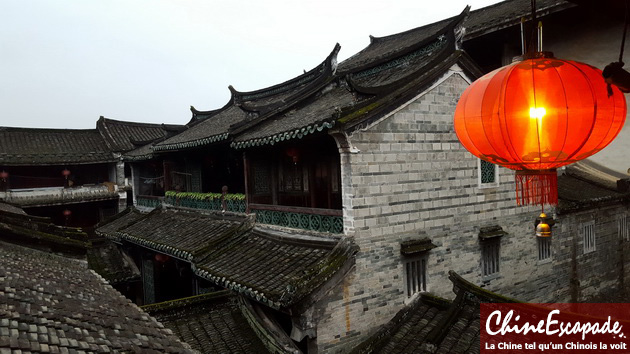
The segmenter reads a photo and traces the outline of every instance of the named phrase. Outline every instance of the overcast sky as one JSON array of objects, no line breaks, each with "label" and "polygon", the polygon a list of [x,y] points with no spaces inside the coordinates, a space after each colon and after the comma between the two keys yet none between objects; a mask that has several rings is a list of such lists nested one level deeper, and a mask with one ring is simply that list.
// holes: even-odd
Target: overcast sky
[{"label": "overcast sky", "polygon": [[495,0],[397,1],[355,1],[249,0],[245,1],[161,0],[1,0],[0,8],[0,126],[60,128],[94,128],[98,116],[131,121],[185,124],[190,118],[190,104],[201,110],[221,108],[229,99],[228,84],[240,91],[250,91],[280,83],[311,69],[325,59],[337,42],[341,44],[340,61],[352,55],[369,44],[369,35],[384,36],[417,27],[459,14],[468,3],[474,10],[499,1]]}]

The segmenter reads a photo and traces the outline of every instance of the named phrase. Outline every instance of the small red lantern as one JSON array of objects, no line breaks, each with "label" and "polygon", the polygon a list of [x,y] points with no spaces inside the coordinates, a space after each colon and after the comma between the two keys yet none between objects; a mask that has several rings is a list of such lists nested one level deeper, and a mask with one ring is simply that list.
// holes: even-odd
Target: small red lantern
[{"label": "small red lantern", "polygon": [[66,167],[62,172],[62,175],[67,179],[71,173],[70,170],[69,171]]},{"label": "small red lantern", "polygon": [[557,177],[556,168],[578,161],[599,152],[615,138],[623,126],[626,116],[626,99],[617,87],[608,87],[600,70],[589,65],[573,61],[553,58],[551,53],[539,52],[531,55],[526,60],[503,67],[485,75],[470,85],[463,93],[456,108],[454,122],[457,136],[466,149],[479,158],[516,171],[517,204],[557,204]]},{"label": "small red lantern", "polygon": [[0,173],[0,179],[5,183],[9,176],[9,173],[3,170]]},{"label": "small red lantern", "polygon": [[63,212],[64,217],[69,218],[71,216],[72,212],[71,210],[65,209]]},{"label": "small red lantern", "polygon": [[160,263],[164,263],[170,260],[170,256],[164,254],[158,253],[154,257],[156,261]]},{"label": "small red lantern", "polygon": [[294,164],[298,164],[297,163],[299,160],[299,151],[298,149],[294,147],[289,147],[291,148],[287,148],[286,151],[287,156],[291,157]]}]

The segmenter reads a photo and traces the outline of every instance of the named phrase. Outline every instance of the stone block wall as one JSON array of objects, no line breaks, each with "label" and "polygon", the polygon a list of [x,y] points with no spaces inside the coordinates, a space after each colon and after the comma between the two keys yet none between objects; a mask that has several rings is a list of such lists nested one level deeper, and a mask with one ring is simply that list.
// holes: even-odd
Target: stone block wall
[{"label": "stone block wall", "polygon": [[[600,207],[596,209],[590,209],[559,216],[559,224],[554,227],[554,263],[563,265],[563,269],[555,269],[568,278],[566,283],[557,291],[564,295],[564,300],[574,302],[626,302],[630,267],[630,239],[621,232],[619,222],[622,216],[627,228],[629,211],[627,205],[617,203]],[[581,230],[586,223],[594,223],[595,251],[585,252],[583,232]]]},{"label": "stone block wall", "polygon": [[[319,315],[317,342],[321,352],[342,352],[361,342],[379,326],[392,318],[408,301],[405,291],[403,259],[400,250],[400,242],[428,236],[437,247],[428,251],[427,290],[439,296],[453,298],[452,287],[447,275],[449,270],[454,270],[468,280],[501,294],[532,302],[570,301],[574,293],[579,292],[578,299],[585,299],[603,289],[613,287],[619,268],[606,270],[606,263],[615,248],[602,239],[601,254],[579,256],[572,262],[570,242],[575,242],[573,223],[578,219],[588,217],[602,219],[600,223],[607,231],[601,235],[608,239],[616,222],[607,221],[626,208],[620,207],[611,211],[596,211],[589,216],[565,215],[559,224],[562,231],[552,241],[553,261],[538,261],[538,244],[534,232],[534,221],[541,210],[537,207],[520,207],[516,205],[512,171],[500,168],[498,187],[479,188],[477,158],[466,151],[458,141],[453,126],[453,114],[459,97],[468,84],[461,72],[455,67],[436,84],[391,115],[349,136],[350,149],[341,149],[342,174],[345,232],[359,245],[355,268],[340,287],[317,305],[316,311]],[[481,273],[481,248],[478,228],[499,224],[507,234],[501,237],[500,273],[496,276],[484,278]],[[572,268],[578,266],[579,290],[570,290],[573,278]],[[606,272],[607,276],[594,276],[599,272]]]}]

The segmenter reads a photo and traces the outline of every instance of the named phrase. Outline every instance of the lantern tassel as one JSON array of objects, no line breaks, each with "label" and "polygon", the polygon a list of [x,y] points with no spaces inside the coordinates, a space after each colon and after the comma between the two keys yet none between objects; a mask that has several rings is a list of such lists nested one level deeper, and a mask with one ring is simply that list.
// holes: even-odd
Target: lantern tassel
[{"label": "lantern tassel", "polygon": [[517,203],[519,205],[558,205],[558,194],[557,173],[555,169],[551,170],[542,170],[538,171],[524,170],[517,171],[515,176]]}]

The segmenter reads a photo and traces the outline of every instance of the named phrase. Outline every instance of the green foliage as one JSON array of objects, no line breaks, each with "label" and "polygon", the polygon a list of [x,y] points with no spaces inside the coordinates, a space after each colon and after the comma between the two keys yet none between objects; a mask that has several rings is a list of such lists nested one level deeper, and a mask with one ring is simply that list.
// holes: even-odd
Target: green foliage
[{"label": "green foliage", "polygon": [[[167,191],[165,194],[166,197],[181,199],[200,200],[198,201],[209,200],[220,200],[223,194],[219,193],[207,193],[189,192],[185,192]],[[245,201],[245,195],[240,193],[236,193],[232,194],[228,193],[225,197],[226,200]]]}]

